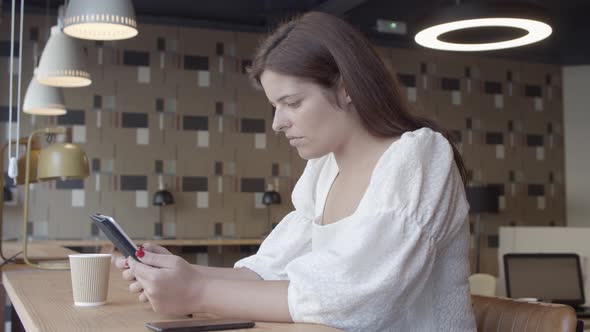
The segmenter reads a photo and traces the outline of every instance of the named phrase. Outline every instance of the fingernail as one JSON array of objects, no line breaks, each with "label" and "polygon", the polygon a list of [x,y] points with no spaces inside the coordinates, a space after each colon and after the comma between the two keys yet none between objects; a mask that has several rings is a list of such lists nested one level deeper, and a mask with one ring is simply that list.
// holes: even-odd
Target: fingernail
[{"label": "fingernail", "polygon": [[144,255],[144,251],[142,246],[138,246],[138,248],[136,252],[136,256],[139,258],[142,258]]},{"label": "fingernail", "polygon": [[126,258],[124,265],[126,268],[129,268],[128,261]]}]

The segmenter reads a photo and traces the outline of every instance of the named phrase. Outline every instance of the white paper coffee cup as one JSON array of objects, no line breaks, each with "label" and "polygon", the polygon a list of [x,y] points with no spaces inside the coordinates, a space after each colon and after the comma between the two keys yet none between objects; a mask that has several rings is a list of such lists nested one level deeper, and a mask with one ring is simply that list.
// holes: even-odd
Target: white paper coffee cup
[{"label": "white paper coffee cup", "polygon": [[74,303],[77,306],[99,306],[105,304],[107,298],[111,258],[111,254],[75,254],[69,255]]}]

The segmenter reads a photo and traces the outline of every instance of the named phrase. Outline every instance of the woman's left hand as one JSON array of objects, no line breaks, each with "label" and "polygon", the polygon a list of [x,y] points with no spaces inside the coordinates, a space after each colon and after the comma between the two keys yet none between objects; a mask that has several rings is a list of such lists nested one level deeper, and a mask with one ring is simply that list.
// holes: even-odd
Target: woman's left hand
[{"label": "woman's left hand", "polygon": [[201,293],[202,285],[204,280],[196,268],[181,257],[174,255],[164,255],[143,251],[143,256],[138,252],[136,255],[141,262],[138,262],[133,259],[128,259],[128,264],[131,272],[137,280],[129,286],[132,292],[139,292],[143,291],[140,295],[140,301],[147,298],[156,312],[167,314],[179,314],[183,315],[201,311]]}]

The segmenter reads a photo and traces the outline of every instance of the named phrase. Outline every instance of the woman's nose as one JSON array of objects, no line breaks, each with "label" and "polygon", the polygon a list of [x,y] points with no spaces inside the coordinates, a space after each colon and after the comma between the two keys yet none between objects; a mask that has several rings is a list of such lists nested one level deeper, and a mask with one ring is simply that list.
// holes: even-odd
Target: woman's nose
[{"label": "woman's nose", "polygon": [[275,112],[272,125],[272,129],[276,132],[283,131],[289,126],[289,121],[286,116],[282,112],[277,109],[276,108]]}]

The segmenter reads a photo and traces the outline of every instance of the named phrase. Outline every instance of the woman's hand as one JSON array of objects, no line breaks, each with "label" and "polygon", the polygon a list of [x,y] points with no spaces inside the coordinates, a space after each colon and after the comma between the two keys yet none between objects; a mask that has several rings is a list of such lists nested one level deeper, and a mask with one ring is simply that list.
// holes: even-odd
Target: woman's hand
[{"label": "woman's hand", "polygon": [[[147,296],[143,292],[143,288],[141,284],[137,282],[135,277],[129,268],[128,262],[129,258],[122,256],[118,256],[115,261],[115,266],[120,269],[123,269],[122,275],[123,279],[129,281],[134,281],[129,285],[129,290],[133,293],[139,293],[139,302],[147,302],[148,300]],[[159,254],[166,255],[173,255],[167,249],[161,246],[149,242],[140,246],[144,252],[146,251]]]},{"label": "woman's hand", "polygon": [[199,271],[192,265],[180,257],[169,253],[165,254],[151,252],[146,250],[142,252],[138,250],[136,254],[140,262],[130,259],[128,261],[129,270],[129,275],[134,277],[137,281],[130,285],[131,292],[140,292],[140,300],[149,301],[154,311],[166,314],[188,314],[200,311],[201,305],[201,290],[203,286],[204,279]]},{"label": "woman's hand", "polygon": [[[167,255],[172,255],[172,253],[165,248],[161,246],[151,243],[147,242],[149,243],[144,243],[141,247],[144,252],[150,252],[158,254]],[[115,261],[115,265],[117,268],[125,270],[130,268],[129,267],[127,262],[127,258],[123,256],[118,256]],[[125,280],[130,280],[125,278],[125,274],[124,277]]]}]

